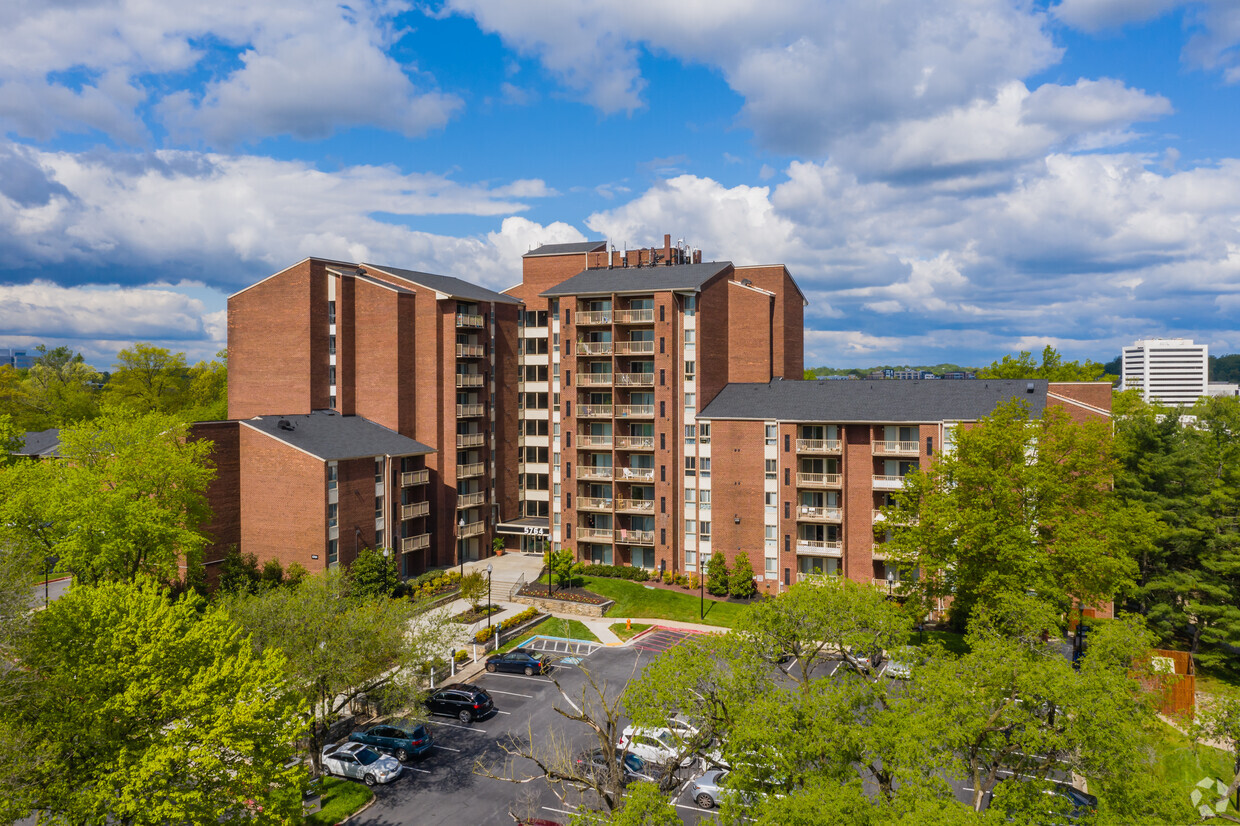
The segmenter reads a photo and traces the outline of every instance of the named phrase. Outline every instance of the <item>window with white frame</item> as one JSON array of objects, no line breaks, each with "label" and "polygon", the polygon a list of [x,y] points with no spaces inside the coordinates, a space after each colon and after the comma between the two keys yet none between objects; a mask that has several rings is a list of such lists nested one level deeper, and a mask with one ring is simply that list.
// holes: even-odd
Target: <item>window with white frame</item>
[{"label": "window with white frame", "polygon": [[697,457],[687,456],[685,459],[685,476],[696,476],[697,466]]},{"label": "window with white frame", "polygon": [[776,480],[778,471],[777,464],[777,460],[771,459],[767,459],[765,462],[765,480]]},{"label": "window with white frame", "polygon": [[384,501],[383,497],[376,497],[375,516],[376,520],[384,518]]},{"label": "window with white frame", "polygon": [[771,557],[765,558],[765,573],[769,575],[773,575],[777,574],[777,566],[778,562],[777,558]]},{"label": "window with white frame", "polygon": [[765,446],[774,446],[777,442],[777,425],[765,425]]},{"label": "window with white frame", "polygon": [[327,556],[327,561],[330,566],[338,563],[338,539],[328,539]]},{"label": "window with white frame", "polygon": [[697,300],[697,295],[685,296],[684,308],[685,314],[687,316],[695,316],[696,312]]},{"label": "window with white frame", "polygon": [[685,381],[694,381],[696,374],[696,361],[689,360],[685,362]]},{"label": "window with white frame", "polygon": [[686,409],[694,409],[696,405],[696,393],[684,393],[684,405]]},{"label": "window with white frame", "polygon": [[333,462],[328,464],[327,469],[327,490],[333,490],[337,489],[338,483],[338,468],[337,464]]},{"label": "window with white frame", "polygon": [[381,483],[384,481],[384,460],[381,458],[375,458],[375,483]]},{"label": "window with white frame", "polygon": [[778,526],[774,525],[765,525],[765,541],[777,542],[778,538]]},{"label": "window with white frame", "polygon": [[685,503],[691,505],[697,501],[697,490],[694,488],[685,488],[684,495]]},{"label": "window with white frame", "polygon": [[696,434],[697,430],[696,425],[685,425],[685,445],[694,445],[696,442]]},{"label": "window with white frame", "polygon": [[769,492],[765,492],[765,503],[766,507],[771,508],[777,507],[777,499],[778,495],[777,492]]},{"label": "window with white frame", "polygon": [[[708,489],[704,489],[700,491],[699,498],[699,507],[704,510],[711,508],[711,491]],[[703,460],[704,463],[708,464],[709,460]],[[708,474],[708,470],[704,470],[704,474]]]},{"label": "window with white frame", "polygon": [[328,505],[328,527],[331,528],[337,527],[338,523],[338,506],[335,502]]},{"label": "window with white frame", "polygon": [[711,534],[711,523],[708,521],[700,521],[699,535],[700,539],[705,542],[710,540]]},{"label": "window with white frame", "polygon": [[685,522],[685,530],[686,536],[692,537],[697,535],[697,525],[696,520],[688,519]]},{"label": "window with white frame", "polygon": [[696,339],[696,330],[692,329],[684,330],[684,342],[686,346],[691,346],[695,345]]},{"label": "window with white frame", "polygon": [[710,443],[711,440],[710,435],[710,423],[704,423],[699,425],[699,444],[705,445]]},{"label": "window with white frame", "polygon": [[709,478],[711,469],[711,459],[705,457],[700,459],[700,476],[703,478]]}]

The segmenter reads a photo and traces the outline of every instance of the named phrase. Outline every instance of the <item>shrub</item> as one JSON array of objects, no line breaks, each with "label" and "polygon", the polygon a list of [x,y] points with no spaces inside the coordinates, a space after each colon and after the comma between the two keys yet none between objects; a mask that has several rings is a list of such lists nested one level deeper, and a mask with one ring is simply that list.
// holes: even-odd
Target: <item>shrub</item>
[{"label": "shrub", "polygon": [[739,598],[752,598],[757,592],[752,565],[747,554],[742,553],[737,556],[728,581],[728,590],[731,596]]},{"label": "shrub", "polygon": [[724,552],[713,553],[707,565],[707,578],[706,589],[712,596],[727,597],[729,590],[729,573]]},{"label": "shrub", "polygon": [[594,565],[585,565],[582,572],[584,575],[602,578],[616,578],[642,582],[646,581],[650,578],[648,572],[643,568],[632,566]]},{"label": "shrub", "polygon": [[460,596],[470,604],[474,612],[478,612],[480,603],[488,591],[488,582],[481,572],[473,571],[460,580]]},{"label": "shrub", "polygon": [[685,574],[677,574],[675,577],[675,584],[682,588],[686,588],[687,589],[691,587],[690,580]]},{"label": "shrub", "polygon": [[664,570],[662,578],[665,585],[672,585],[675,580],[675,573],[669,570]]},{"label": "shrub", "polygon": [[487,626],[478,630],[475,634],[475,641],[480,644],[487,643],[494,634],[494,628],[491,626]]},{"label": "shrub", "polygon": [[469,659],[469,653],[465,650],[458,650],[454,656],[455,662],[459,665],[463,663]]},{"label": "shrub", "polygon": [[688,580],[688,588],[695,590],[699,588],[700,582],[697,572],[689,575]]}]

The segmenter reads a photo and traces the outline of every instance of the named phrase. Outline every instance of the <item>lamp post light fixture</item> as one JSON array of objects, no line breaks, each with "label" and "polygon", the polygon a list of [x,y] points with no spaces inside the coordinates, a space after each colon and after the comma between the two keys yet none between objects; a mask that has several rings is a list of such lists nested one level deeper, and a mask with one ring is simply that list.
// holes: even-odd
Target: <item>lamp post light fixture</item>
[{"label": "lamp post light fixture", "polygon": [[458,555],[458,559],[460,568],[460,576],[462,580],[464,575],[463,566],[464,560],[462,542],[460,535],[465,526],[465,519],[462,513],[456,525],[456,532],[455,536],[456,544],[456,551]]},{"label": "lamp post light fixture", "polygon": [[491,588],[493,565],[488,563],[486,569],[488,580],[488,605],[487,610],[488,628],[490,628],[492,624],[491,615],[492,611],[491,592]]},{"label": "lamp post light fixture", "polygon": [[700,598],[700,620],[704,620],[704,592],[705,572],[704,570],[705,566],[700,562],[701,558],[700,553],[698,557],[699,561],[699,576]]},{"label": "lamp post light fixture", "polygon": [[384,589],[387,593],[389,566],[389,559],[390,549],[385,546],[382,550],[384,561]]},{"label": "lamp post light fixture", "polygon": [[888,593],[891,593],[894,585],[895,579],[895,575],[894,571],[889,570],[886,574],[886,578],[888,587]]}]

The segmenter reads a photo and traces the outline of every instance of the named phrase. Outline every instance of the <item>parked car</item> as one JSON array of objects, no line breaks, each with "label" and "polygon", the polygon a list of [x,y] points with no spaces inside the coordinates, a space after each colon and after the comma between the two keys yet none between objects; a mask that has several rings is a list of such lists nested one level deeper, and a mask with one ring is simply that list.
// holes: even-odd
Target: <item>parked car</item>
[{"label": "parked car", "polygon": [[712,769],[693,779],[689,787],[692,798],[699,807],[705,809],[710,809],[719,805],[724,788],[723,782],[729,773],[727,769]]},{"label": "parked car", "polygon": [[482,687],[461,683],[453,683],[441,687],[430,694],[424,702],[429,713],[457,717],[462,723],[469,724],[475,720],[487,717],[495,713],[494,703],[490,695]]},{"label": "parked car", "polygon": [[389,783],[399,777],[403,770],[402,764],[394,757],[382,755],[363,743],[347,742],[342,744],[327,746],[322,752],[321,763],[324,774],[361,780],[368,786]]},{"label": "parked car", "polygon": [[[620,738],[616,745],[618,750],[625,750],[646,762],[666,765],[672,763],[684,750],[684,741],[669,729],[646,729],[629,726],[624,729]],[[685,768],[695,762],[692,754],[681,758],[680,765]]]},{"label": "parked car", "polygon": [[383,753],[391,754],[403,763],[412,756],[421,756],[430,751],[433,746],[433,737],[423,724],[410,720],[401,719],[382,723],[350,734],[349,741],[363,743]]},{"label": "parked car", "polygon": [[908,680],[912,678],[912,664],[905,661],[892,659],[887,661],[887,665],[882,674],[893,679]]},{"label": "parked car", "polygon": [[[621,754],[617,751],[618,766],[623,772],[623,785],[627,786],[631,783],[641,781],[658,783],[657,777],[648,771],[647,767],[641,759],[632,754]],[[603,749],[596,749],[591,751],[584,752],[576,758],[576,765],[579,772],[595,778],[609,770],[606,753]]]},{"label": "parked car", "polygon": [[[1050,787],[1043,790],[1043,794],[1058,798],[1066,802],[1067,811],[1058,815],[1063,820],[1053,820],[1057,816],[1048,810],[1046,823],[1058,826],[1066,826],[1084,821],[1093,822],[1092,817],[1097,811],[1099,801],[1097,797],[1079,790],[1067,783],[1056,781],[1049,781]],[[1012,778],[1006,778],[999,783],[1017,782]],[[1062,808],[1056,805],[1055,809]]]},{"label": "parked car", "polygon": [[486,661],[486,670],[491,673],[502,672],[523,673],[527,676],[548,673],[553,665],[551,658],[544,653],[527,649],[519,648],[509,652],[490,656]]}]

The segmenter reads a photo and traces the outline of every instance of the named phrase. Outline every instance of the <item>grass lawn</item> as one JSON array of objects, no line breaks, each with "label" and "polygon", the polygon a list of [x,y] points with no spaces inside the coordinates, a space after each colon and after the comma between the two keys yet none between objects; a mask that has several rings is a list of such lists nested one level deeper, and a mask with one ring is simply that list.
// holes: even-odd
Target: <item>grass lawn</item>
[{"label": "grass lawn", "polygon": [[610,626],[610,630],[624,642],[653,626],[649,624],[637,623],[632,624],[631,628],[626,629],[625,623],[615,623]]},{"label": "grass lawn", "polygon": [[327,777],[322,780],[321,810],[306,817],[305,823],[315,826],[330,826],[359,810],[364,805],[374,797],[373,792],[362,783],[333,777]]},{"label": "grass lawn", "polygon": [[504,653],[525,644],[529,640],[535,636],[546,636],[600,642],[596,636],[582,623],[576,620],[551,617],[536,626],[535,631],[505,644],[499,649],[499,653]]},{"label": "grass lawn", "polygon": [[1240,699],[1240,671],[1235,670],[1224,667],[1211,667],[1197,663],[1196,690],[1221,697],[1228,697]]},{"label": "grass lawn", "polygon": [[910,645],[917,646],[938,642],[949,652],[958,655],[968,654],[969,648],[965,641],[963,634],[949,631],[935,630],[928,630],[924,632],[924,642],[922,638],[923,634],[913,631],[910,637]]},{"label": "grass lawn", "polygon": [[707,600],[705,618],[699,618],[699,595],[695,593],[684,593],[656,588],[648,589],[641,583],[618,579],[586,577],[583,588],[615,601],[614,606],[607,612],[608,616],[665,619],[727,627],[732,627],[741,613],[748,606]]},{"label": "grass lawn", "polygon": [[[1190,740],[1178,731],[1163,724],[1160,728],[1162,736],[1155,744],[1157,763],[1153,768],[1156,775],[1164,781],[1170,794],[1181,795],[1187,799],[1197,782],[1207,776],[1219,778],[1227,784],[1234,775],[1234,768],[1227,754],[1219,750],[1201,745],[1195,751]],[[1229,808],[1229,812],[1235,812],[1233,799],[1233,808]]]}]

